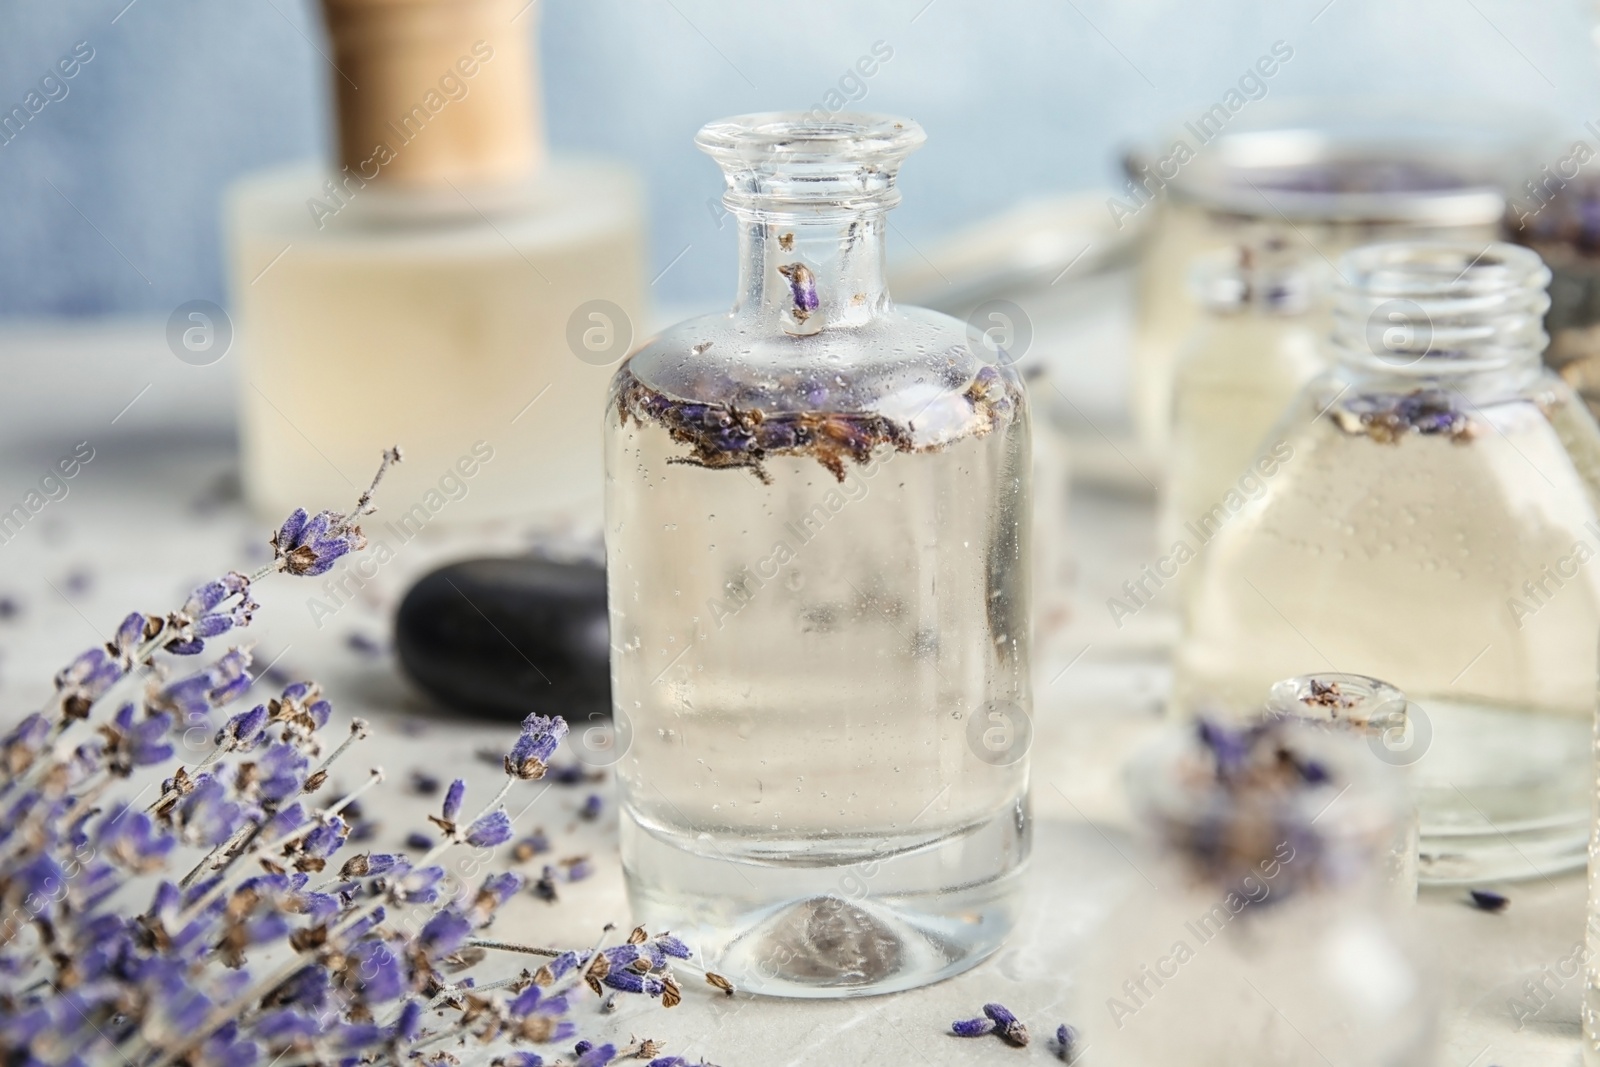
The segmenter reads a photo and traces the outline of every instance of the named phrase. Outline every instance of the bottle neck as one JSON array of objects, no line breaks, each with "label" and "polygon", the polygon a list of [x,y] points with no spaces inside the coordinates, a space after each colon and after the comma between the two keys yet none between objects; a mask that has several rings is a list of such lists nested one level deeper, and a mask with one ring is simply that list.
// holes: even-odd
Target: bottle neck
[{"label": "bottle neck", "polygon": [[1333,312],[1332,355],[1347,373],[1358,380],[1434,381],[1459,386],[1490,380],[1519,379],[1537,371],[1548,339],[1543,329],[1550,272],[1532,250],[1504,244],[1484,245],[1407,242],[1361,247],[1346,255]]},{"label": "bottle neck", "polygon": [[740,205],[732,210],[740,222],[740,278],[734,314],[776,324],[792,335],[810,335],[823,329],[861,325],[886,309],[890,303],[886,279],[886,209],[870,209],[845,213],[772,212]]}]

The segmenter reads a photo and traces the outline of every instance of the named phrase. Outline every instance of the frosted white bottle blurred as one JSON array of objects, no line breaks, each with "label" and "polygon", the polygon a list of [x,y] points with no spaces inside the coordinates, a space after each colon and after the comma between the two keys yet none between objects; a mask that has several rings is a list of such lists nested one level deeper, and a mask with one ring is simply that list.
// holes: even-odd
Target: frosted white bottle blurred
[{"label": "frosted white bottle blurred", "polygon": [[239,320],[243,470],[250,502],[273,513],[342,499],[366,479],[381,446],[399,443],[407,458],[385,484],[386,510],[409,534],[427,524],[515,515],[545,526],[598,529],[602,475],[600,422],[611,366],[623,357],[641,324],[643,243],[640,186],[630,173],[614,164],[545,157],[528,14],[504,0],[326,0],[339,109],[339,172],[312,163],[249,176],[230,191],[227,210],[233,310]]}]

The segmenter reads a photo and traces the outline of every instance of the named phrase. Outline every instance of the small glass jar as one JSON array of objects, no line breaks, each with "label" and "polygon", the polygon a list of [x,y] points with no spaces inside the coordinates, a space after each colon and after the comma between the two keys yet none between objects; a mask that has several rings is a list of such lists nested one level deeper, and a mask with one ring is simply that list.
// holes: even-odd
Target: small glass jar
[{"label": "small glass jar", "polygon": [[1163,546],[1174,544],[1229,495],[1254,495],[1261,490],[1262,474],[1251,465],[1263,448],[1271,449],[1267,435],[1298,391],[1324,367],[1311,310],[1316,289],[1313,272],[1301,253],[1279,238],[1269,236],[1199,260],[1193,278],[1196,300],[1206,313],[1178,361],[1173,394],[1173,447],[1169,453],[1163,505]]},{"label": "small glass jar", "polygon": [[1337,368],[1302,391],[1276,430],[1285,438],[1278,468],[1259,497],[1219,517],[1186,605],[1175,671],[1174,708],[1248,708],[1267,687],[1313,658],[1335,669],[1390,679],[1410,696],[1427,745],[1414,767],[1421,824],[1420,876],[1424,885],[1527,878],[1581,866],[1586,860],[1592,778],[1591,735],[1600,652],[1600,572],[1588,564],[1600,547],[1600,430],[1569,388],[1540,365],[1547,271],[1535,253],[1512,245],[1400,244],[1355,249],[1343,262],[1331,347]]},{"label": "small glass jar", "polygon": [[[1124,159],[1129,185],[1121,198],[1141,215],[1151,214],[1152,231],[1142,261],[1133,356],[1132,416],[1140,442],[1155,456],[1166,457],[1171,444],[1171,395],[1176,359],[1199,314],[1186,292],[1186,271],[1198,256],[1238,243],[1242,236],[1267,227],[1304,253],[1332,262],[1349,249],[1370,243],[1406,239],[1489,241],[1497,238],[1505,208],[1504,188],[1524,159],[1535,158],[1544,124],[1521,110],[1486,108],[1479,101],[1452,107],[1433,103],[1425,110],[1376,98],[1305,99],[1255,102],[1216,131],[1206,121],[1173,124],[1161,138]],[[1326,304],[1314,309],[1319,330],[1326,328]]]},{"label": "small glass jar", "polygon": [[697,945],[701,964],[751,992],[802,997],[856,996],[914,987],[966,969],[998,947],[1015,920],[1019,872],[1028,851],[1030,441],[1026,393],[1010,359],[970,343],[966,324],[939,313],[892,304],[884,280],[885,213],[898,202],[897,167],[925,138],[916,123],[878,116],[777,114],[743,116],[707,125],[696,140],[725,170],[725,203],[740,224],[740,284],[734,309],[672,326],[632,355],[616,374],[607,424],[607,540],[614,710],[627,747],[618,764],[623,865],[637,919]]},{"label": "small glass jar", "polygon": [[[1403,692],[1384,681],[1362,675],[1330,672],[1286,678],[1273,686],[1265,703],[1266,718],[1289,721],[1316,728],[1344,733],[1364,743],[1373,757],[1396,770],[1396,774],[1409,784],[1409,769],[1423,753],[1426,740],[1417,734],[1418,720]],[[1406,814],[1398,823],[1396,835],[1382,857],[1385,877],[1401,901],[1414,902],[1418,891],[1419,825],[1414,801],[1408,800]]]},{"label": "small glass jar", "polygon": [[1143,832],[1128,890],[1087,948],[1070,1015],[1097,1067],[1148,1067],[1159,1064],[1225,1064],[1229,1067],[1325,1067],[1332,1064],[1416,1064],[1428,1062],[1434,1031],[1434,1010],[1396,922],[1398,906],[1386,878],[1385,857],[1404,819],[1405,797],[1392,772],[1349,736],[1287,722],[1265,721],[1237,730],[1206,720],[1170,731],[1136,757],[1126,772],[1131,804]]}]

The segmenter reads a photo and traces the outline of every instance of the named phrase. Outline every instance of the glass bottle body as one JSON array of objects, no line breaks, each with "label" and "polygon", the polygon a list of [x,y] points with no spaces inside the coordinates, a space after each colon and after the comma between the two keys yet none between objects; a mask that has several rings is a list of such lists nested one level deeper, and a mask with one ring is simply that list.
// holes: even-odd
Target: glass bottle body
[{"label": "glass bottle body", "polygon": [[[618,763],[624,868],[639,921],[693,937],[705,966],[754,991],[797,996],[857,996],[919,985],[967,967],[997,947],[1012,923],[1016,877],[1027,851],[1029,437],[1025,395],[1015,374],[972,353],[962,324],[939,314],[889,305],[881,283],[882,212],[783,215],[742,207],[746,297],[732,314],[693,319],[658,336],[618,371],[607,421],[607,538],[616,715],[630,735]],[[799,264],[820,290],[808,309],[790,280]]]},{"label": "glass bottle body", "polygon": [[[1209,559],[1191,589],[1176,667],[1174,708],[1244,708],[1274,681],[1315,657],[1334,669],[1386,678],[1405,689],[1429,738],[1412,771],[1418,792],[1424,884],[1529,877],[1583,863],[1591,786],[1590,736],[1600,664],[1600,576],[1584,565],[1600,544],[1600,432],[1567,387],[1538,366],[1539,336],[1499,338],[1494,359],[1441,354],[1390,363],[1353,356],[1302,393],[1278,427],[1286,452],[1263,494],[1220,522],[1203,550]],[[1533,306],[1544,273],[1533,254],[1495,245],[1484,270],[1518,272],[1533,295],[1497,297]],[[1434,295],[1428,304],[1441,332],[1475,327],[1452,322],[1448,296]],[[1514,329],[1537,331],[1537,311],[1523,310]],[[1361,274],[1360,256],[1397,245],[1358,251],[1347,261],[1346,274]],[[1462,246],[1462,277],[1474,277],[1466,263],[1485,249]]]}]

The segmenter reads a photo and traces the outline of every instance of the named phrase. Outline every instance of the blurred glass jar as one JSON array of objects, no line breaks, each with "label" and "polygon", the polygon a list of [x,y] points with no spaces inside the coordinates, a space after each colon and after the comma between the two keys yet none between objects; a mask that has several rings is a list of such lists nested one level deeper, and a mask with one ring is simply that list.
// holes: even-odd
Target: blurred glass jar
[{"label": "blurred glass jar", "polygon": [[[1296,676],[1276,683],[1269,693],[1265,708],[1266,717],[1345,734],[1364,743],[1373,755],[1407,781],[1407,771],[1424,752],[1417,729],[1420,720],[1402,691],[1386,682],[1363,675],[1331,672]],[[1394,837],[1381,857],[1384,876],[1401,901],[1415,901],[1418,889],[1419,824],[1414,802],[1408,796],[1404,817],[1400,820]]]},{"label": "blurred glass jar", "polygon": [[1429,884],[1532,877],[1585,863],[1593,775],[1590,743],[1600,652],[1600,576],[1584,565],[1600,550],[1600,431],[1568,387],[1539,364],[1547,271],[1534,253],[1519,247],[1403,243],[1357,249],[1343,261],[1331,346],[1337,368],[1302,391],[1280,424],[1286,454],[1263,494],[1231,514],[1206,548],[1211,557],[1190,591],[1175,668],[1174,707],[1248,709],[1262,691],[1313,656],[1339,668],[1390,679],[1410,695],[1428,739],[1414,770],[1421,821],[1421,881]]},{"label": "blurred glass jar", "polygon": [[[1207,140],[1198,140],[1192,123],[1173,128],[1157,147],[1130,153],[1123,162],[1138,214],[1153,213],[1140,283],[1133,366],[1133,419],[1141,443],[1157,457],[1169,448],[1172,375],[1178,352],[1199,314],[1187,295],[1185,273],[1199,255],[1239,242],[1241,236],[1266,225],[1306,254],[1334,262],[1345,251],[1363,244],[1407,238],[1490,241],[1498,235],[1505,204],[1503,188],[1544,123],[1543,118],[1478,104],[1435,107],[1424,114],[1367,98],[1256,103]],[[1187,150],[1187,163],[1174,165],[1180,141]]]},{"label": "blurred glass jar", "polygon": [[1139,875],[1087,950],[1073,1014],[1098,1067],[1149,1067],[1156,1064],[1224,1064],[1235,1067],[1326,1067],[1330,1064],[1421,1064],[1430,1061],[1435,1012],[1394,921],[1399,909],[1386,881],[1384,859],[1405,816],[1405,794],[1389,769],[1348,736],[1284,722],[1263,722],[1238,732],[1203,721],[1171,731],[1133,760],[1127,775],[1130,802],[1141,827],[1144,847],[1131,859]]},{"label": "blurred glass jar", "polygon": [[[1194,267],[1194,296],[1205,312],[1178,362],[1173,397],[1173,447],[1170,454],[1163,502],[1162,545],[1204,543],[1213,510],[1224,507],[1230,495],[1242,497],[1259,491],[1261,474],[1251,467],[1274,424],[1297,393],[1324,366],[1311,313],[1315,287],[1311,267],[1280,238],[1271,236],[1202,258]],[[1180,571],[1180,591],[1188,586],[1194,567]]]},{"label": "blurred glass jar", "polygon": [[1508,228],[1514,240],[1535,250],[1551,269],[1550,304],[1544,322],[1551,341],[1544,355],[1545,362],[1581,395],[1592,413],[1600,418],[1600,180],[1585,176],[1569,182],[1550,175],[1541,183],[1532,178],[1524,185],[1525,198],[1514,198],[1508,216]]}]

